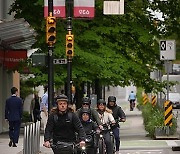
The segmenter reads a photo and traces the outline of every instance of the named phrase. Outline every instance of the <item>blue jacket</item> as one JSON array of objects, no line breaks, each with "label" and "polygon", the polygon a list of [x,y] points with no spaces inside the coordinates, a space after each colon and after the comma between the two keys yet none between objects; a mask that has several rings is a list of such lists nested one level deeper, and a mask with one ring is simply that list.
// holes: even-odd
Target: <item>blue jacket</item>
[{"label": "blue jacket", "polygon": [[8,121],[14,121],[21,120],[22,116],[22,104],[23,106],[22,101],[22,99],[13,95],[11,97],[6,100],[5,113],[5,119],[8,119]]}]

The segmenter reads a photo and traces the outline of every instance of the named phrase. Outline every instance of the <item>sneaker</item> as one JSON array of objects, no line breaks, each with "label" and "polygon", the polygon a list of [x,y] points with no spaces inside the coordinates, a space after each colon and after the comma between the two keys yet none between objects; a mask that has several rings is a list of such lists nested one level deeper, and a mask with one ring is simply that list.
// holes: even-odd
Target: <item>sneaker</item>
[{"label": "sneaker", "polygon": [[12,141],[11,139],[8,145],[9,145],[10,148],[12,145]]}]

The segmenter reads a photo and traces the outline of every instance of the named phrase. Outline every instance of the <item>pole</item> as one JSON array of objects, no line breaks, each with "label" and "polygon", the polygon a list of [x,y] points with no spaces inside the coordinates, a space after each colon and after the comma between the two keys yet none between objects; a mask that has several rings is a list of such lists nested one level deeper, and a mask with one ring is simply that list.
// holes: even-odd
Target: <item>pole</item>
[{"label": "pole", "polygon": [[168,101],[169,99],[169,61],[167,59],[166,63],[167,67],[167,97],[166,97]]},{"label": "pole", "polygon": [[[51,109],[54,99],[54,77],[53,62],[53,53],[54,47],[51,43],[49,46],[48,44],[48,108],[49,114]],[[53,16],[53,0],[48,0],[48,16]]]},{"label": "pole", "polygon": [[[71,104],[72,104],[72,92],[71,88],[72,84],[72,58],[71,56],[67,56],[67,89],[68,103]],[[66,0],[66,5],[67,21],[67,28],[68,34],[71,34],[72,30],[72,14],[73,4],[73,0]]]}]

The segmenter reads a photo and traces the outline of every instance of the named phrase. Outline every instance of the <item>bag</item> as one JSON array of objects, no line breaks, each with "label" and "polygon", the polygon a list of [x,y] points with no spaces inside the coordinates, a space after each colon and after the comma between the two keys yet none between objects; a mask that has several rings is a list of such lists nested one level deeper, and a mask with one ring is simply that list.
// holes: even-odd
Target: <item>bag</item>
[{"label": "bag", "polygon": [[74,150],[74,144],[72,143],[62,142],[58,141],[56,144],[56,146],[52,148],[54,153],[57,154],[73,154]]}]

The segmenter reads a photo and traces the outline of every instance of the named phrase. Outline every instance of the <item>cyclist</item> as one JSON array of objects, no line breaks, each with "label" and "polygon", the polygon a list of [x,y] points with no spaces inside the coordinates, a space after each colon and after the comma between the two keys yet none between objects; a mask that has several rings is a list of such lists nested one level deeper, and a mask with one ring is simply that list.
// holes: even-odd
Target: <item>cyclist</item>
[{"label": "cyclist", "polygon": [[84,97],[82,100],[82,107],[77,110],[76,113],[80,119],[81,113],[81,111],[84,109],[89,109],[90,111],[90,116],[91,120],[92,120],[98,124],[99,127],[100,125],[100,129],[102,124],[101,122],[98,115],[97,111],[93,108],[90,107],[91,103],[91,101],[88,97]]},{"label": "cyclist", "polygon": [[121,107],[116,104],[116,97],[114,96],[109,96],[108,98],[108,102],[107,106],[111,111],[112,109],[112,114],[116,122],[116,123],[112,128],[113,133],[115,138],[116,146],[116,151],[119,151],[120,141],[119,125],[119,121],[124,122],[126,121],[126,116],[124,112]]},{"label": "cyclist", "polygon": [[96,135],[95,133],[99,134],[100,131],[98,125],[90,119],[90,110],[88,109],[84,109],[81,111],[81,115],[80,119],[85,131],[86,135],[87,135],[86,137],[90,139],[90,140],[86,142],[87,150],[85,151],[89,154],[95,154],[96,152],[97,144]]},{"label": "cyclist", "polygon": [[[50,142],[53,138],[53,145],[57,145],[59,143],[66,143],[66,148],[68,143],[68,145],[69,145],[67,149],[75,150],[69,147],[72,147],[72,143],[75,143],[76,141],[76,133],[78,133],[80,141],[79,140],[80,147],[86,146],[85,145],[85,132],[81,123],[79,119],[75,113],[71,112],[69,108],[68,107],[68,100],[67,96],[63,94],[64,95],[59,95],[56,99],[57,107],[52,110],[51,113],[48,118],[47,124],[45,130],[44,139],[44,143],[43,145],[48,148],[50,148],[51,146]],[[54,153],[55,154],[60,154],[58,153],[64,154],[66,153],[71,154],[74,152],[72,151],[67,151],[63,152],[64,149],[57,149],[52,147],[52,149]]]},{"label": "cyclist", "polygon": [[106,146],[106,150],[107,154],[113,154],[113,146],[111,140],[110,131],[111,127],[110,126],[111,124],[115,124],[115,121],[113,115],[112,116],[112,111],[107,108],[106,107],[106,103],[103,99],[99,99],[97,103],[97,109],[99,116],[104,128],[103,132],[103,136],[105,141]]},{"label": "cyclist", "polygon": [[135,106],[136,95],[132,90],[131,93],[130,92],[128,100],[130,103],[130,111],[134,111],[133,110]]}]

